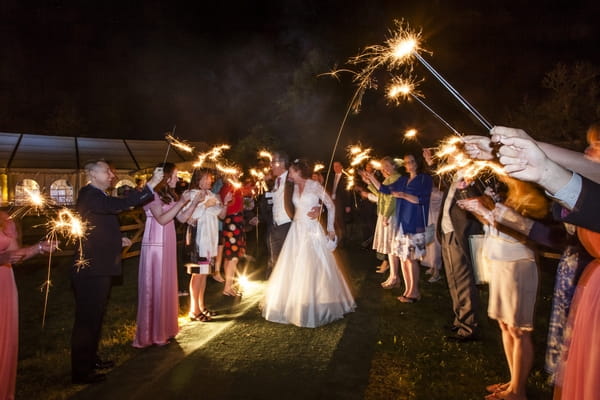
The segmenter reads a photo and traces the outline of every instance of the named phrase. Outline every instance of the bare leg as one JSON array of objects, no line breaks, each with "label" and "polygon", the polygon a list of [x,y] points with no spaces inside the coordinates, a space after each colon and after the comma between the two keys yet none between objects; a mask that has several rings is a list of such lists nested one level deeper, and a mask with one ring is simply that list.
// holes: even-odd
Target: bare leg
[{"label": "bare leg", "polygon": [[223,256],[223,250],[224,246],[223,245],[219,245],[217,254],[215,262],[215,271],[212,276],[215,280],[219,282],[223,282],[225,281],[220,272]]},{"label": "bare leg", "polygon": [[238,259],[237,257],[229,260],[226,259],[224,265],[225,277],[225,281],[224,294],[229,295],[237,295],[237,292],[234,290],[233,285],[236,273]]},{"label": "bare leg", "polygon": [[420,298],[420,293],[418,285],[419,273],[419,265],[417,261],[408,259],[401,262],[402,266],[402,272],[405,284],[405,291],[403,296],[414,299]]},{"label": "bare leg", "polygon": [[503,394],[505,398],[516,399],[526,399],[526,385],[527,379],[533,364],[534,352],[531,337],[531,333],[514,327],[509,327],[509,332],[513,339],[512,370],[510,386]]},{"label": "bare leg", "polygon": [[200,310],[198,302],[200,290],[200,284],[199,280],[200,276],[199,274],[192,274],[190,280],[189,288],[190,296],[190,308],[189,313],[190,317],[195,316],[199,314]]},{"label": "bare leg", "polygon": [[205,290],[206,288],[207,275],[202,275],[198,274],[197,285],[198,291],[197,298],[198,312],[205,310],[206,308],[204,301]]},{"label": "bare leg", "polygon": [[390,272],[389,276],[387,280],[381,284],[384,288],[388,289],[399,286],[399,282],[398,271],[399,267],[398,265],[399,261],[398,257],[391,254],[388,255],[390,269],[389,267]]}]

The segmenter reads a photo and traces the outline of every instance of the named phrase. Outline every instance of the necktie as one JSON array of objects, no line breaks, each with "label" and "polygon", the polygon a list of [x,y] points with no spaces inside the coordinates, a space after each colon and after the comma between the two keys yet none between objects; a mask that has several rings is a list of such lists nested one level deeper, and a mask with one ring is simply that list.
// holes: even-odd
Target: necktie
[{"label": "necktie", "polygon": [[275,185],[274,191],[277,191],[279,188],[281,180],[281,176],[277,177]]}]

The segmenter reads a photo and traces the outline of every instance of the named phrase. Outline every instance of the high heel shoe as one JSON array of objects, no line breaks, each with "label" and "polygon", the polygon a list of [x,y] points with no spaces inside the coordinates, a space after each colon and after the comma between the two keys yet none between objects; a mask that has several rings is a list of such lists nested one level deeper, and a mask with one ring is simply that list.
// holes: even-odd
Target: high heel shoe
[{"label": "high heel shoe", "polygon": [[400,281],[396,279],[397,280],[386,281],[382,283],[381,284],[382,288],[386,289],[390,289],[398,287],[400,287]]}]

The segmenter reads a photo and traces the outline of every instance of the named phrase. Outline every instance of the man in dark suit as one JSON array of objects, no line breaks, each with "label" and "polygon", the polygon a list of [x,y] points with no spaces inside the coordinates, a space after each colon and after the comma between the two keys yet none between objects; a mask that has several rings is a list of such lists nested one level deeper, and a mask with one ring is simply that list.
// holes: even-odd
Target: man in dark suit
[{"label": "man in dark suit", "polygon": [[480,310],[478,289],[475,284],[474,270],[470,251],[469,236],[482,232],[482,225],[471,213],[460,208],[455,202],[459,199],[481,195],[481,189],[472,184],[468,183],[457,174],[444,195],[437,227],[438,238],[441,244],[443,261],[454,314],[454,318],[451,328],[453,334],[445,337],[446,341],[465,342],[479,339],[478,315]]},{"label": "man in dark suit", "polygon": [[72,284],[74,292],[76,309],[71,342],[72,382],[81,384],[98,382],[105,379],[105,375],[94,371],[111,367],[115,364],[111,361],[102,361],[97,354],[103,318],[110,293],[112,278],[121,274],[121,248],[128,239],[121,237],[118,215],[120,212],[153,199],[152,189],[159,183],[163,176],[162,169],[157,169],[151,179],[141,191],[131,190],[125,198],[110,197],[106,192],[115,176],[107,162],[100,160],[88,162],[84,167],[90,183],[79,191],[76,208],[83,221],[91,227],[82,241],[81,256],[87,262],[83,266],[77,259],[72,272]]},{"label": "man in dark suit", "polygon": [[343,248],[346,225],[346,218],[350,218],[351,206],[351,198],[349,193],[346,189],[347,183],[347,179],[343,172],[343,167],[340,161],[333,161],[333,174],[331,174],[326,184],[326,189],[335,204],[335,216],[334,225],[339,246]]},{"label": "man in dark suit", "polygon": [[270,208],[265,215],[265,222],[267,226],[267,239],[269,254],[269,258],[267,268],[267,278],[269,277],[276,263],[288,232],[293,218],[295,209],[292,200],[294,184],[287,179],[289,164],[289,157],[283,152],[274,152],[271,164],[271,169],[274,179],[273,187],[267,194]]}]

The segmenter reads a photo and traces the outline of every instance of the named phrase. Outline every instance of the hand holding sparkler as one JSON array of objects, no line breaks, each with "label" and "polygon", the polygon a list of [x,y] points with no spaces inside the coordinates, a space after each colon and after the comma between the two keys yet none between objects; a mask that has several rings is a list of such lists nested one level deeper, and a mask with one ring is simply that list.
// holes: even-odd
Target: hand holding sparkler
[{"label": "hand holding sparkler", "polygon": [[492,142],[489,137],[486,137],[474,135],[471,135],[463,137],[463,141],[465,145],[464,148],[466,152],[470,157],[474,159],[485,160],[491,160],[495,158],[494,151],[495,149]]},{"label": "hand holding sparkler", "polygon": [[567,184],[572,177],[572,173],[548,158],[546,155],[534,141],[517,137],[500,137],[500,143],[504,144],[499,148],[499,161],[504,167],[504,171],[512,177],[525,181],[537,183],[551,193],[555,193]]},{"label": "hand holding sparkler", "polygon": [[154,169],[153,174],[151,178],[147,183],[147,186],[152,190],[163,180],[164,176],[164,172],[162,167],[158,167]]}]

